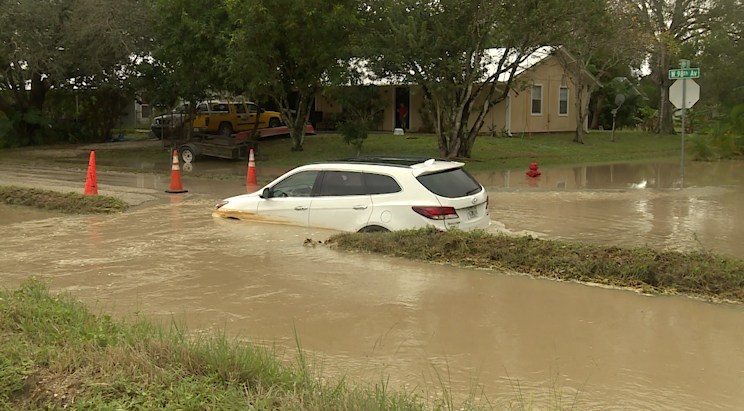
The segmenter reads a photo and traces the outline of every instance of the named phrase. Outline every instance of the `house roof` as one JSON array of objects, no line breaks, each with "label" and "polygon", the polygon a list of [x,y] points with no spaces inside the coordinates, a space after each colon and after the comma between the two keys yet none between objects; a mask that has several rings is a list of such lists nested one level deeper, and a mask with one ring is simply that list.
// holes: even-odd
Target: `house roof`
[{"label": "house roof", "polygon": [[[523,61],[519,64],[515,72],[515,77],[519,75],[544,61],[552,55],[555,48],[551,46],[542,46],[537,49],[525,57]],[[482,64],[484,65],[484,77],[488,78],[494,75],[498,69],[498,63],[509,50],[505,48],[491,48],[486,50]],[[507,56],[504,66],[508,67],[514,63],[517,58],[517,55],[512,54]],[[510,73],[507,71],[499,74],[497,81],[503,83],[508,81]]]},{"label": "house roof", "polygon": [[[551,57],[556,52],[562,52],[572,60],[576,59],[562,46],[540,46],[521,60],[513,76],[517,77]],[[362,80],[363,85],[390,86],[406,84],[401,77],[385,78],[379,78],[370,70],[366,59],[357,59],[351,63],[359,73]],[[498,64],[505,53],[509,53],[509,48],[491,48],[485,50],[484,57],[481,62],[484,74],[484,80],[496,74],[499,68]],[[498,83],[506,83],[510,75],[509,70],[498,73]],[[518,58],[517,54],[512,53],[508,54],[504,66],[509,67]],[[601,85],[595,77],[587,71],[586,74],[590,80]]]}]

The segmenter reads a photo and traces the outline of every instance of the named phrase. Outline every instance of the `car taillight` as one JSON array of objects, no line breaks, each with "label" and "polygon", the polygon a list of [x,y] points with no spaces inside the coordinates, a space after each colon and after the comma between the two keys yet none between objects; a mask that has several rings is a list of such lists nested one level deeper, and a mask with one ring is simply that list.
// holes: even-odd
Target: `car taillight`
[{"label": "car taillight", "polygon": [[228,201],[224,201],[215,205],[215,209],[217,210],[221,208],[229,203]]},{"label": "car taillight", "polygon": [[489,196],[487,196],[486,207],[486,209],[488,209],[490,202]]},{"label": "car taillight", "polygon": [[458,215],[453,207],[412,207],[413,211],[427,218],[435,220],[439,220],[452,219],[458,218]]},{"label": "car taillight", "polygon": [[205,126],[209,126],[209,117],[208,117],[206,118],[205,119]]}]

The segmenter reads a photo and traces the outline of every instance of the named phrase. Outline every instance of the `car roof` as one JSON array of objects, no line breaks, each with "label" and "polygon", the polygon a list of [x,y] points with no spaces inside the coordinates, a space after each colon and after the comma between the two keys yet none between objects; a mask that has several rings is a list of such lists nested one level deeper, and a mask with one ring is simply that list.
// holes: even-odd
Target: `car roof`
[{"label": "car roof", "polygon": [[199,104],[205,103],[208,104],[255,104],[254,102],[250,101],[233,101],[215,100],[211,100],[209,101],[204,101]]},{"label": "car roof", "polygon": [[446,161],[446,160],[421,157],[389,156],[359,156],[350,158],[328,162],[325,163],[349,163],[371,165],[396,166],[409,168],[415,165],[424,163],[429,160],[440,161]]},{"label": "car roof", "polygon": [[315,166],[334,165],[366,166],[387,167],[413,170],[415,175],[434,173],[464,166],[464,163],[450,161],[442,159],[419,157],[387,156],[359,156],[356,157],[333,161],[329,161],[314,163]]}]

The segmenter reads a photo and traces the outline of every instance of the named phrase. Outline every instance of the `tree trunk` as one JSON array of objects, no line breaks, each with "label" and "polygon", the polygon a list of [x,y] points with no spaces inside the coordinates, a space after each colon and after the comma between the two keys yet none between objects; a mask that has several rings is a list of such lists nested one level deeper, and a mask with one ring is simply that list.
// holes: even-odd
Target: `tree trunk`
[{"label": "tree trunk", "polygon": [[584,105],[584,80],[582,67],[578,64],[576,64],[577,70],[575,70],[573,74],[575,79],[576,79],[574,83],[576,87],[575,109],[576,127],[575,137],[573,141],[580,144],[584,144],[583,139],[583,121],[585,108]]},{"label": "tree trunk", "polygon": [[595,109],[592,116],[592,120],[590,128],[593,129],[599,129],[599,122],[602,109],[606,98],[608,93],[607,89],[603,89],[602,93],[598,95],[597,102]]},{"label": "tree trunk", "polygon": [[675,134],[674,126],[672,116],[672,106],[669,100],[669,88],[671,84],[667,74],[670,66],[667,46],[662,40],[659,44],[659,51],[656,76],[659,92],[659,104],[657,124],[655,130],[656,133],[666,135]]},{"label": "tree trunk", "polygon": [[437,122],[435,126],[435,132],[437,136],[439,153],[441,158],[448,158],[448,139],[441,120],[441,112],[437,111],[436,113],[437,117]]},{"label": "tree trunk", "polygon": [[191,140],[193,136],[194,132],[193,131],[193,125],[196,114],[196,110],[197,100],[193,99],[192,98],[190,102],[189,100],[189,122],[187,130],[187,134],[186,136],[187,140]]},{"label": "tree trunk", "polygon": [[[47,80],[41,78],[40,74],[34,72],[31,76],[31,88],[27,95],[24,91],[23,85],[17,85],[21,97],[16,99],[15,104],[10,103],[11,111],[22,115],[28,113],[34,112],[41,116],[46,95],[50,87]],[[16,144],[20,146],[43,143],[43,136],[38,134],[41,124],[20,119],[16,119],[13,123],[13,133],[17,136]]]},{"label": "tree trunk", "polygon": [[[254,141],[258,141],[258,132],[260,120],[260,117],[262,113],[262,108],[260,104],[256,102],[255,104],[257,110],[255,123],[250,135],[250,140]],[[250,113],[247,114],[250,115]]]},{"label": "tree trunk", "polygon": [[32,76],[31,85],[29,106],[34,108],[41,112],[42,110],[46,95],[50,87],[49,86],[47,81],[42,79],[38,73],[34,73]]},{"label": "tree trunk", "polygon": [[285,95],[278,102],[282,115],[289,129],[290,136],[292,140],[292,146],[291,151],[302,151],[305,137],[306,125],[309,119],[310,111],[310,107],[312,103],[312,96],[314,96],[314,92],[304,92],[299,92],[297,100],[297,110],[293,114],[288,100]]},{"label": "tree trunk", "polygon": [[448,142],[443,125],[442,116],[441,102],[438,100],[435,101],[428,89],[424,88],[425,98],[429,100],[427,106],[430,114],[434,120],[434,131],[437,137],[440,158],[448,158]]}]

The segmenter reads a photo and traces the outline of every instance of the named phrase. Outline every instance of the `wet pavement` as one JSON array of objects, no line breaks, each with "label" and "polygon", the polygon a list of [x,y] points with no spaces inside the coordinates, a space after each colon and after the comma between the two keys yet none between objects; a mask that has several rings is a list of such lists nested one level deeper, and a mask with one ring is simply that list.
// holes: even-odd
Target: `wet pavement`
[{"label": "wet pavement", "polygon": [[[293,357],[294,329],[329,376],[345,375],[373,382],[389,374],[393,386],[426,389],[425,395],[441,395],[440,376],[456,397],[463,398],[476,383],[491,400],[512,399],[515,387],[545,404],[553,386],[562,388],[564,401],[570,405],[577,390],[579,409],[656,410],[744,409],[744,308],[738,305],[712,304],[681,297],[650,297],[631,292],[408,261],[365,254],[341,253],[321,245],[304,246],[304,239],[326,240],[331,231],[211,217],[211,207],[222,197],[236,194],[243,188],[236,181],[191,181],[185,176],[186,195],[166,196],[126,213],[108,216],[60,216],[51,213],[27,214],[8,208],[0,209],[0,286],[16,286],[32,275],[53,278],[52,288],[69,290],[97,307],[123,315],[140,312],[159,320],[182,319],[193,329],[217,327],[235,335],[276,343]],[[742,256],[742,168],[709,164],[696,170],[686,169],[685,189],[675,188],[673,164],[664,178],[664,165],[613,166],[608,184],[605,167],[545,170],[537,187],[529,187],[523,171],[477,176],[491,190],[492,230],[529,231],[545,237],[630,245],[643,244],[682,249],[702,245],[732,255]],[[99,174],[102,184],[128,184],[158,192],[167,188],[166,177]],[[700,173],[716,176],[705,185]],[[562,180],[566,187],[551,187]]]}]

